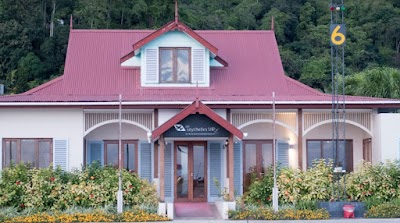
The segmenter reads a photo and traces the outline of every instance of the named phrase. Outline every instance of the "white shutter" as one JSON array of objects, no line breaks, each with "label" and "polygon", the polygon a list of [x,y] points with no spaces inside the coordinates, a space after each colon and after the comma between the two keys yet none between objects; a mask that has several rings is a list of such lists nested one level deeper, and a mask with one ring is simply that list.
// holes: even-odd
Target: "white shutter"
[{"label": "white shutter", "polygon": [[67,171],[68,169],[68,140],[62,139],[54,139],[53,142],[53,164],[54,168],[58,168],[56,167],[60,166],[62,170]]},{"label": "white shutter", "polygon": [[193,49],[192,52],[193,63],[192,64],[192,83],[204,83],[205,81],[205,68],[206,70],[205,63],[205,50],[203,49]]},{"label": "white shutter", "polygon": [[158,83],[158,49],[147,49],[145,50],[146,58],[146,65],[145,82],[148,83]]}]

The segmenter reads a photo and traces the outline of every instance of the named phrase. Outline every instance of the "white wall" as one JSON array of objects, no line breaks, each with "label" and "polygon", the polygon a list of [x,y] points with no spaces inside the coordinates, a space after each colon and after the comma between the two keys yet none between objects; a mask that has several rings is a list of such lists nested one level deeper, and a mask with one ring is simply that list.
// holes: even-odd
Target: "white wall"
[{"label": "white wall", "polygon": [[[159,126],[166,122],[177,114],[183,110],[181,109],[160,109],[158,112],[158,121]],[[226,109],[216,109],[212,111],[216,112],[219,116],[220,116],[225,119],[226,119]]]},{"label": "white wall", "polygon": [[[160,126],[166,122],[177,114],[182,110],[180,109],[159,109],[158,114],[158,125]],[[157,129],[157,126],[156,127]]]},{"label": "white wall", "polygon": [[[346,139],[353,140],[353,163],[355,168],[358,163],[362,160],[363,156],[363,139],[367,138],[371,138],[371,136],[363,130],[355,126],[350,124],[346,124],[346,129],[345,131]],[[306,145],[307,139],[321,139],[332,140],[332,127],[331,123],[327,123],[329,124],[324,124],[313,129],[306,134],[303,138],[303,169],[305,169],[307,165],[307,149]]]},{"label": "white wall", "polygon": [[[293,132],[287,128],[276,124],[275,130],[276,134],[275,136],[276,140],[281,140],[286,141],[292,146],[289,150],[289,163],[291,167],[295,168],[298,166],[297,151],[298,148],[297,143],[297,135]],[[258,123],[252,124],[242,128],[241,131],[249,134],[244,140],[273,140],[273,124],[268,122]]]},{"label": "white wall", "polygon": [[[119,136],[119,123],[111,123],[99,127],[95,129],[86,135],[85,139],[88,140],[118,140]],[[122,123],[121,134],[121,139],[126,140],[147,140],[147,132],[143,129],[137,126],[131,125],[133,124]]]},{"label": "white wall", "polygon": [[84,132],[83,125],[83,109],[67,108],[57,108],[53,109],[45,108],[19,108],[15,109],[3,108],[0,111],[0,142],[2,138],[53,138],[67,139],[69,144],[69,169],[76,167],[76,168],[80,168],[83,161],[83,136]]},{"label": "white wall", "polygon": [[380,132],[376,135],[377,141],[372,145],[377,148],[380,156],[381,157],[380,161],[383,162],[390,160],[399,159],[400,145],[400,114],[392,113],[381,113],[383,114],[378,114],[374,116],[374,128],[375,132]]}]

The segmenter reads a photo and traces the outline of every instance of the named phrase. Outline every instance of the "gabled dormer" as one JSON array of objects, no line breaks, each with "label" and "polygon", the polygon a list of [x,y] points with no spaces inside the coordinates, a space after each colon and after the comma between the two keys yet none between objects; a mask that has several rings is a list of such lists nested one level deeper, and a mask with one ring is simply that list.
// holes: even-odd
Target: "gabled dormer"
[{"label": "gabled dormer", "polygon": [[170,22],[139,41],[133,44],[133,51],[122,58],[121,59],[121,67],[140,67],[141,71],[141,87],[189,87],[193,86],[208,87],[210,84],[210,67],[227,67],[228,63],[218,56],[218,49],[176,18],[175,21]]}]

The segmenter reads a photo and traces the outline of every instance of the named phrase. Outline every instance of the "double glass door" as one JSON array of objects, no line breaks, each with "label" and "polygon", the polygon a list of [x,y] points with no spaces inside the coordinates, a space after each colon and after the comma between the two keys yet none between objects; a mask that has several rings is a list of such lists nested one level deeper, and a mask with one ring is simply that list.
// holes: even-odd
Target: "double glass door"
[{"label": "double glass door", "polygon": [[176,201],[194,201],[203,202],[207,201],[207,157],[206,142],[175,142],[175,163],[175,197]]}]

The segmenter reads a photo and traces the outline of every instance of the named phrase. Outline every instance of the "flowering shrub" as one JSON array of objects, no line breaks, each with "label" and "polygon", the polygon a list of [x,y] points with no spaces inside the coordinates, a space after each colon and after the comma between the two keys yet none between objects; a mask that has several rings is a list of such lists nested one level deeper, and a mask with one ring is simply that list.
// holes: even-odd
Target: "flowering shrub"
[{"label": "flowering shrub", "polygon": [[[32,208],[40,211],[53,210],[63,210],[74,206],[85,207],[98,207],[116,203],[116,196],[118,189],[118,170],[112,167],[101,167],[96,164],[87,167],[81,170],[76,170],[72,172],[66,172],[59,169],[54,170],[52,167],[41,169],[30,169],[28,165],[21,164],[3,169],[0,181],[0,206],[6,207],[8,206],[17,207],[21,210],[27,208]],[[130,206],[141,204],[157,205],[158,200],[155,187],[150,184],[145,180],[140,179],[137,175],[122,170],[124,204]]]},{"label": "flowering shrub", "polygon": [[368,218],[399,218],[400,216],[400,206],[399,204],[389,203],[385,203],[380,205],[374,206],[367,211],[365,215]]},{"label": "flowering shrub", "polygon": [[5,168],[1,171],[0,186],[0,207],[19,207],[24,208],[24,205],[22,201],[25,190],[24,184],[25,185],[29,182],[31,177],[29,170],[30,169],[29,165],[23,165],[21,164],[17,165],[11,164],[9,168]]},{"label": "flowering shrub", "polygon": [[266,172],[263,178],[259,179],[258,178],[254,178],[252,182],[248,188],[248,190],[244,195],[243,200],[245,203],[254,204],[264,205],[265,204],[270,204],[272,201],[272,196],[271,198],[272,193],[273,183],[273,169],[269,168]]},{"label": "flowering shrub", "polygon": [[[277,184],[278,186],[280,203],[298,204],[298,202],[319,201],[326,201],[331,198],[331,194],[333,182],[332,169],[333,171],[332,162],[326,163],[324,159],[314,161],[313,167],[308,169],[305,171],[301,171],[297,169],[289,168],[281,168],[277,173]],[[272,169],[261,179],[257,179],[249,186],[249,190],[244,195],[244,202],[248,204],[257,204],[261,205],[270,204],[272,200],[271,196],[273,184],[273,174]]]},{"label": "flowering shrub", "polygon": [[165,221],[170,220],[164,217],[159,216],[155,214],[148,213],[144,211],[128,211],[121,214],[113,214],[107,213],[100,211],[96,211],[89,213],[73,213],[69,214],[65,213],[57,213],[53,214],[45,213],[37,213],[30,215],[24,216],[20,216],[4,220],[5,223],[30,222],[34,223],[61,222],[65,223],[74,222],[137,222],[160,221]]},{"label": "flowering shrub", "polygon": [[278,212],[274,212],[271,208],[259,208],[259,209],[231,211],[229,211],[229,218],[233,220],[243,220],[247,219],[254,220],[312,220],[325,219],[329,219],[329,213],[325,209],[311,210],[301,210],[289,209],[279,210]]},{"label": "flowering shrub", "polygon": [[367,198],[372,196],[382,201],[388,201],[395,198],[398,198],[400,194],[400,166],[398,161],[394,162],[388,162],[385,164],[378,164],[374,166],[367,162],[365,162],[358,166],[355,171],[349,174],[346,178],[346,190],[348,197],[352,200],[363,201]]},{"label": "flowering shrub", "polygon": [[283,169],[282,169],[277,180],[278,188],[279,192],[280,191],[279,195],[281,202],[286,203],[295,203],[299,200],[301,199],[301,195],[304,191],[304,187],[303,180],[304,175],[300,170],[296,169],[297,170],[290,168],[285,168]]},{"label": "flowering shrub", "polygon": [[331,159],[327,164],[324,159],[320,159],[313,162],[313,167],[308,169],[303,172],[303,179],[301,183],[303,187],[303,191],[301,191],[301,195],[298,199],[305,201],[310,201],[314,200],[321,201],[328,201],[332,197],[333,175],[332,176],[333,168],[333,163]]}]

